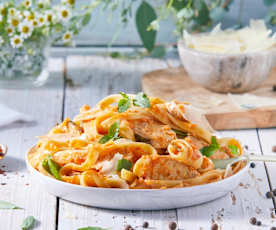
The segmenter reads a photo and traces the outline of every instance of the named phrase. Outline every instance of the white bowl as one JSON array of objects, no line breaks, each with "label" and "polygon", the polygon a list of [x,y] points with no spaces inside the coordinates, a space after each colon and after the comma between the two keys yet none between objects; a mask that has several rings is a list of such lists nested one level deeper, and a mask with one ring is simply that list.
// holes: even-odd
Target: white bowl
[{"label": "white bowl", "polygon": [[271,49],[257,52],[237,54],[230,54],[210,53],[198,51],[187,47],[184,39],[178,41],[178,51],[182,63],[189,76],[196,82],[206,88],[219,93],[243,93],[257,88],[268,76],[276,61],[276,47]]},{"label": "white bowl", "polygon": [[26,158],[27,167],[33,177],[33,179],[43,187],[43,189],[56,196],[66,200],[80,204],[97,207],[112,209],[137,210],[153,210],[170,209],[191,206],[211,201],[221,197],[234,190],[246,175],[250,164],[248,164],[236,174],[223,180],[209,184],[183,188],[161,189],[128,189],[106,188],[86,187],[68,183],[57,180],[44,175],[32,167]]}]

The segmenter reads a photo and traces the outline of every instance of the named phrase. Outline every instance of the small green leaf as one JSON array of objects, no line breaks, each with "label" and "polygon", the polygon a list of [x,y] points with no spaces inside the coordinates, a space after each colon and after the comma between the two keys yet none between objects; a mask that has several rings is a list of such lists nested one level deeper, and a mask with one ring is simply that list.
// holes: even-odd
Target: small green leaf
[{"label": "small green leaf", "polygon": [[142,92],[141,92],[137,94],[134,99],[133,102],[134,105],[140,107],[146,108],[150,108],[150,101],[146,94]]},{"label": "small green leaf", "polygon": [[213,145],[219,147],[219,145],[215,136],[212,136],[211,139],[211,145]]},{"label": "small green leaf", "polygon": [[226,13],[226,11],[221,7],[217,7],[213,8],[210,12],[210,18],[214,21],[216,22],[219,21],[223,19]]},{"label": "small green leaf", "polygon": [[121,92],[120,94],[121,94],[123,98],[118,102],[118,112],[120,113],[125,112],[129,107],[130,109],[131,103],[131,101],[128,95],[124,93]]},{"label": "small green leaf", "polygon": [[47,157],[43,160],[42,164],[43,168],[48,172],[50,173],[50,171],[48,161],[48,157]]},{"label": "small green leaf", "polygon": [[156,58],[161,58],[165,56],[166,54],[166,48],[164,46],[160,45],[161,46],[156,46],[153,50],[151,54],[151,57]]},{"label": "small green leaf", "polygon": [[21,208],[13,204],[6,201],[4,201],[0,200],[0,209],[19,209]]},{"label": "small green leaf", "polygon": [[230,152],[234,155],[239,155],[240,154],[239,149],[236,145],[228,145],[228,148],[232,151]]},{"label": "small green leaf", "polygon": [[28,217],[24,219],[23,223],[21,225],[21,229],[24,230],[29,230],[33,228],[35,224],[35,218],[32,216],[28,216]]},{"label": "small green leaf", "polygon": [[59,174],[60,166],[50,158],[48,158],[48,163],[50,172],[56,179],[61,180],[61,178]]},{"label": "small green leaf", "polygon": [[120,58],[121,56],[120,52],[114,51],[116,52],[111,52],[110,55],[110,57],[115,58]]},{"label": "small green leaf", "polygon": [[155,11],[152,6],[145,1],[142,1],[142,2],[136,12],[136,26],[140,37],[145,48],[150,52],[153,50],[156,38],[156,31],[154,30],[149,30],[147,29],[150,25],[152,21],[154,21],[157,17]]},{"label": "small green leaf", "polygon": [[264,5],[268,7],[269,7],[275,4],[276,2],[276,0],[262,0],[264,1]]},{"label": "small green leaf", "polygon": [[118,161],[117,167],[117,171],[122,171],[120,170],[125,169],[130,170],[132,166],[132,163],[129,161],[125,159],[122,159]]},{"label": "small green leaf", "polygon": [[204,156],[209,157],[213,155],[218,149],[218,147],[213,145],[209,145],[211,146],[206,146],[200,149],[200,151]]},{"label": "small green leaf", "polygon": [[205,1],[203,0],[194,0],[193,3],[195,7],[195,8],[198,12],[197,17],[196,16],[195,21],[200,25],[204,25],[208,24],[208,23],[210,19],[209,14],[209,10],[207,6]]},{"label": "small green leaf", "polygon": [[80,228],[77,230],[109,230],[109,229],[98,227],[92,227],[88,226],[90,227]]},{"label": "small green leaf", "polygon": [[115,140],[119,138],[120,122],[121,121],[116,121],[115,123],[111,125],[108,131],[108,134],[102,137],[99,141],[100,144],[104,144],[110,140]]},{"label": "small green leaf", "polygon": [[180,130],[172,129],[176,134],[178,138],[183,138],[187,137],[188,133],[187,135],[187,132],[184,132]]},{"label": "small green leaf", "polygon": [[89,12],[85,14],[82,20],[82,26],[85,26],[90,22],[91,18],[91,13]]},{"label": "small green leaf", "polygon": [[182,18],[189,19],[193,17],[194,13],[194,11],[192,9],[188,8],[184,8],[178,12],[177,15],[178,18]]}]

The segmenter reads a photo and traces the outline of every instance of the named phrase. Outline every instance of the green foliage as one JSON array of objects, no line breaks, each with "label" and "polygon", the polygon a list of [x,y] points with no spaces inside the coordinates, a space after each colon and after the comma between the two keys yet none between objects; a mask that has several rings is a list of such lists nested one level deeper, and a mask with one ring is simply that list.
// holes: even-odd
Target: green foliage
[{"label": "green foliage", "polygon": [[125,159],[122,159],[118,161],[117,167],[117,171],[121,171],[123,169],[130,170],[132,166],[132,164],[129,160]]},{"label": "green foliage", "polygon": [[146,1],[142,1],[142,2],[137,10],[136,15],[136,24],[137,30],[144,46],[150,53],[153,50],[156,38],[156,31],[152,30],[148,30],[149,25],[150,27],[151,22],[155,20],[157,17],[155,11],[150,4],[149,5]]},{"label": "green foliage", "polygon": [[32,216],[28,216],[28,217],[24,219],[23,223],[21,225],[21,229],[24,230],[28,230],[33,229],[33,228],[35,224],[35,218]]},{"label": "green foliage", "polygon": [[104,144],[111,140],[115,140],[119,138],[120,122],[121,121],[116,121],[115,123],[111,125],[108,131],[108,134],[103,136],[99,141],[100,144]]},{"label": "green foliage", "polygon": [[269,7],[275,4],[276,2],[276,0],[263,0],[264,4]]}]

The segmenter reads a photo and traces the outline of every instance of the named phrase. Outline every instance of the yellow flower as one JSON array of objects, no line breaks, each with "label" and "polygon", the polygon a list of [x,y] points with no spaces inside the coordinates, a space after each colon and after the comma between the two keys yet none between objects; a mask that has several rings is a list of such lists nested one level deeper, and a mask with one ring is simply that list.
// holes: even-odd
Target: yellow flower
[{"label": "yellow flower", "polygon": [[14,16],[16,15],[16,9],[14,8],[9,8],[8,13],[8,15],[13,17]]},{"label": "yellow flower", "polygon": [[45,15],[45,18],[46,24],[50,24],[51,23],[54,21],[54,13],[53,15],[52,11],[47,11]]},{"label": "yellow flower", "polygon": [[7,29],[7,32],[10,37],[12,35],[14,31],[13,27],[9,26]]},{"label": "yellow flower", "polygon": [[19,25],[20,21],[19,17],[11,17],[11,19],[10,17],[8,21],[9,23],[12,27],[17,27]]},{"label": "yellow flower", "polygon": [[72,32],[69,31],[67,32],[63,35],[63,39],[64,43],[69,43],[71,41],[72,37]]},{"label": "yellow flower", "polygon": [[27,21],[22,21],[24,22],[20,23],[19,28],[19,32],[20,30],[21,35],[23,38],[27,38],[31,36],[32,34],[33,28],[31,23]]},{"label": "yellow flower", "polygon": [[23,42],[23,40],[20,36],[16,35],[11,39],[11,44],[13,48],[18,48],[22,46]]},{"label": "yellow flower", "polygon": [[23,3],[24,6],[28,8],[32,6],[32,4],[31,0],[25,0]]},{"label": "yellow flower", "polygon": [[61,7],[59,10],[59,18],[64,21],[66,21],[70,20],[72,13],[70,9],[66,7]]},{"label": "yellow flower", "polygon": [[38,23],[39,26],[43,26],[45,23],[45,17],[42,15],[38,15],[37,19]]},{"label": "yellow flower", "polygon": [[69,5],[70,6],[74,6],[75,4],[75,0],[62,0],[62,3],[65,4]]},{"label": "yellow flower", "polygon": [[0,4],[0,14],[1,16],[5,16],[7,12],[5,7],[4,4]]},{"label": "yellow flower", "polygon": [[37,27],[38,26],[38,22],[35,18],[33,21],[31,21],[33,27]]}]

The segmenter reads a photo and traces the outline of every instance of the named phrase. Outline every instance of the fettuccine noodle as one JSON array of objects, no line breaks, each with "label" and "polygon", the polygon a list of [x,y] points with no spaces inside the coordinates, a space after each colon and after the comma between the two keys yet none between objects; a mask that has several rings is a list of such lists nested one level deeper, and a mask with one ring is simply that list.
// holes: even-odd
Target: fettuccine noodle
[{"label": "fettuccine noodle", "polygon": [[[45,135],[40,137],[36,145],[28,155],[28,159],[31,165],[41,173],[47,176],[67,182],[84,186],[128,189],[152,189],[184,187],[205,184],[223,180],[226,176],[225,169],[215,169],[212,159],[224,159],[236,157],[242,154],[243,150],[239,141],[232,138],[216,138],[212,129],[201,111],[189,104],[176,101],[166,102],[158,98],[149,98],[144,94],[137,99],[136,95],[117,94],[106,97],[93,108],[85,105],[81,108],[80,113],[71,121],[68,117],[60,124],[58,124]],[[236,173],[245,165],[240,162],[233,166],[227,177]]]}]

